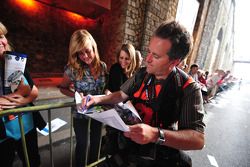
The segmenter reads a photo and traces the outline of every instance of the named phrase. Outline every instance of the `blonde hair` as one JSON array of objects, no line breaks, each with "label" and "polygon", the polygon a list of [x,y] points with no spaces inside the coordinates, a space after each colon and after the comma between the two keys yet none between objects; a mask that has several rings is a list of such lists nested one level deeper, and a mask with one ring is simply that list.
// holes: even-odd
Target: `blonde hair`
[{"label": "blonde hair", "polygon": [[95,41],[91,34],[86,30],[85,29],[82,29],[75,31],[72,35],[70,40],[69,49],[68,65],[71,69],[71,70],[76,73],[76,79],[79,80],[85,75],[85,71],[83,67],[84,66],[84,62],[81,61],[78,57],[78,52],[85,48],[88,41],[90,41],[92,46],[93,51],[95,55],[93,62],[93,64],[95,71],[96,74],[99,74],[101,70],[100,58],[99,55],[96,42]]},{"label": "blonde hair", "polygon": [[117,62],[119,62],[119,60],[120,52],[123,51],[127,53],[128,54],[131,61],[130,65],[126,68],[128,69],[124,69],[126,70],[124,71],[126,75],[128,78],[132,76],[134,73],[136,68],[136,64],[135,49],[133,45],[129,43],[125,44],[123,44],[117,56]]},{"label": "blonde hair", "polygon": [[[0,22],[0,35],[4,35],[5,36],[8,32],[7,28],[3,24],[2,22]],[[12,50],[11,47],[8,42],[6,47],[7,51],[11,51]],[[6,38],[7,39],[7,38]],[[7,40],[8,41],[8,40]]]},{"label": "blonde hair", "polygon": [[136,71],[141,67],[143,59],[140,51],[138,50],[136,50],[135,53],[136,61],[136,65],[135,69]]}]

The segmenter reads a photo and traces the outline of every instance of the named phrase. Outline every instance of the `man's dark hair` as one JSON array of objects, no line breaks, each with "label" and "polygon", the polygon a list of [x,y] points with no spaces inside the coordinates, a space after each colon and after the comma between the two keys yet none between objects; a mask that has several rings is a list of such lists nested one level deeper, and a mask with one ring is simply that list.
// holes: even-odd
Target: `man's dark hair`
[{"label": "man's dark hair", "polygon": [[190,66],[190,70],[191,69],[195,67],[199,68],[199,65],[197,64],[193,64]]},{"label": "man's dark hair", "polygon": [[180,59],[183,60],[187,56],[190,51],[192,47],[192,39],[188,31],[181,25],[177,22],[175,21],[172,21],[168,22],[164,22],[158,27],[154,33],[154,36],[164,39],[167,39],[171,41],[172,45],[172,46],[169,52],[167,53],[170,58],[170,60]]}]

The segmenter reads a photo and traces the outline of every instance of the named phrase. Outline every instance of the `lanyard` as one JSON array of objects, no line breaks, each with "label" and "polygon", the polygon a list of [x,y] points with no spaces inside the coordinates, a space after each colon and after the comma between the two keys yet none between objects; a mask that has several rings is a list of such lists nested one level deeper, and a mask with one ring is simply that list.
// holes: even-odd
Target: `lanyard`
[{"label": "lanyard", "polygon": [[148,102],[152,102],[152,99],[156,98],[155,97],[155,92],[154,79],[152,75],[145,86],[145,92]]}]

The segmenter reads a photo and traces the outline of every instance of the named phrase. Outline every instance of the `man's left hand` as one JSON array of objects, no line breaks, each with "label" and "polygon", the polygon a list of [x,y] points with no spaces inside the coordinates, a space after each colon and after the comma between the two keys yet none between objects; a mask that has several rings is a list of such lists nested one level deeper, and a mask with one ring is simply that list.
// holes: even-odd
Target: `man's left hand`
[{"label": "man's left hand", "polygon": [[158,129],[154,127],[152,127],[146,124],[138,124],[130,126],[129,125],[130,131],[128,132],[124,132],[124,135],[129,138],[133,141],[139,144],[147,144],[151,142],[155,142],[157,140],[158,134]]}]

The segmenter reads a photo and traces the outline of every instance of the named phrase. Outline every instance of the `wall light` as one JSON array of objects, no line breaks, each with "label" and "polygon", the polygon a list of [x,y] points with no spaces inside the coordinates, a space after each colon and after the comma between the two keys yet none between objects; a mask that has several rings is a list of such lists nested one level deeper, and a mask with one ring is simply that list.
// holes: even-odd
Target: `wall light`
[{"label": "wall light", "polygon": [[34,11],[38,10],[37,4],[38,3],[33,0],[12,0],[13,3],[26,10],[30,11]]}]

